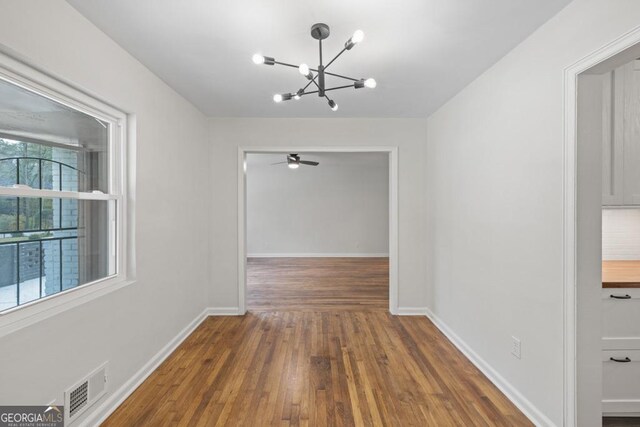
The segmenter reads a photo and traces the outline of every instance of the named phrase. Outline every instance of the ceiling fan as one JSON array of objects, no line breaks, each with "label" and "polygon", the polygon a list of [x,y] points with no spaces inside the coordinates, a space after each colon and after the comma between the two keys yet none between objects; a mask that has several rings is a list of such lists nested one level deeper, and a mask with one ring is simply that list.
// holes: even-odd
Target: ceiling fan
[{"label": "ceiling fan", "polygon": [[286,156],[286,161],[274,163],[271,165],[287,164],[289,168],[294,169],[298,168],[301,164],[304,165],[315,166],[319,165],[319,162],[313,161],[309,161],[301,160],[299,155],[295,153],[291,153]]}]

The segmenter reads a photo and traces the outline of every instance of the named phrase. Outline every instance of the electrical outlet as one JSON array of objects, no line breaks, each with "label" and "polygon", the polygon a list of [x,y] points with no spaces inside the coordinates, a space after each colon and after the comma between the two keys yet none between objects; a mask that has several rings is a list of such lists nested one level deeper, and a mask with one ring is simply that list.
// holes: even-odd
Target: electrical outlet
[{"label": "electrical outlet", "polygon": [[512,336],[512,347],[511,352],[513,356],[519,359],[521,359],[521,341],[517,338]]}]

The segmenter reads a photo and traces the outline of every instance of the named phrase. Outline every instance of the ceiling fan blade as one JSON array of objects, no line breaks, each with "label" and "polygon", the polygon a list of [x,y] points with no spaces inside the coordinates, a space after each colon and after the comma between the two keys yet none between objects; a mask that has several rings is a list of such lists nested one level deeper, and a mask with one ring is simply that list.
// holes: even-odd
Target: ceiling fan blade
[{"label": "ceiling fan blade", "polygon": [[273,163],[270,165],[276,165],[289,163],[287,161],[284,161],[280,162]]},{"label": "ceiling fan blade", "polygon": [[315,166],[319,165],[319,162],[313,161],[308,161],[300,160],[299,163],[307,165]]}]

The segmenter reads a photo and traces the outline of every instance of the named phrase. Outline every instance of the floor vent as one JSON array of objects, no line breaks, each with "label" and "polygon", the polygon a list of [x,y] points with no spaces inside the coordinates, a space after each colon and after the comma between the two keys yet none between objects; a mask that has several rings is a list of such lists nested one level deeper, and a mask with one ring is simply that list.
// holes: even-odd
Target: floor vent
[{"label": "floor vent", "polygon": [[68,423],[72,422],[89,407],[98,400],[106,393],[107,372],[107,362],[92,372],[73,386],[66,390],[64,407],[65,409],[65,419]]}]

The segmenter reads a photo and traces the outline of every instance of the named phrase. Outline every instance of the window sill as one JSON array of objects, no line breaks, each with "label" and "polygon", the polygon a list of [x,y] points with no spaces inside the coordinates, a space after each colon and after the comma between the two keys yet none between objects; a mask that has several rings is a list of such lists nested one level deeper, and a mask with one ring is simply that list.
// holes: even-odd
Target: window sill
[{"label": "window sill", "polygon": [[107,278],[97,282],[89,283],[43,299],[34,301],[26,305],[13,308],[0,314],[0,338],[26,327],[40,322],[58,314],[69,310],[117,290],[136,282],[118,276]]}]

